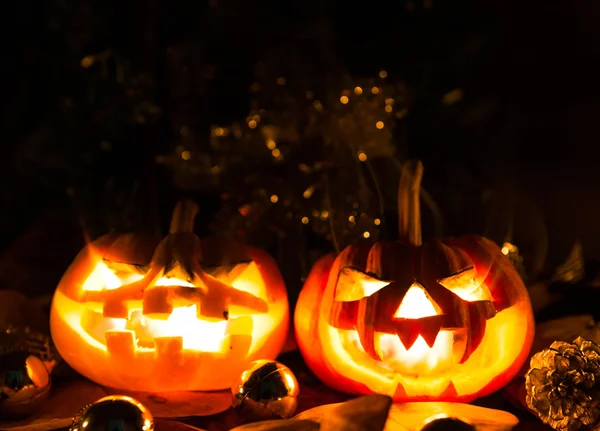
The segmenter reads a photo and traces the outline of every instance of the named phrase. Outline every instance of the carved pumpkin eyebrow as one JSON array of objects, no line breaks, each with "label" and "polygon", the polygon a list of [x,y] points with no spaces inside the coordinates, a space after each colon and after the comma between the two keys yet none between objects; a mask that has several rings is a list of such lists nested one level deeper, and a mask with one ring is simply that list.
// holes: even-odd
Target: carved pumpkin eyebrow
[{"label": "carved pumpkin eyebrow", "polygon": [[367,273],[355,267],[345,267],[340,270],[336,286],[334,297],[336,301],[345,302],[356,301],[366,297],[370,296],[391,283],[391,282],[382,280],[372,274]]},{"label": "carved pumpkin eyebrow", "polygon": [[227,264],[218,265],[214,264],[206,265],[208,264],[200,264],[203,271],[212,277],[230,285],[246,271],[254,262],[250,260],[249,261],[245,261]]},{"label": "carved pumpkin eyebrow", "polygon": [[458,272],[437,280],[437,282],[445,287],[450,288],[460,284],[462,284],[466,281],[474,280],[477,276],[477,272],[473,266],[464,269]]},{"label": "carved pumpkin eyebrow", "polygon": [[114,272],[119,273],[119,272],[132,273],[144,274],[148,271],[149,265],[132,264],[128,263],[114,261],[104,258],[103,257],[102,261],[108,268]]}]

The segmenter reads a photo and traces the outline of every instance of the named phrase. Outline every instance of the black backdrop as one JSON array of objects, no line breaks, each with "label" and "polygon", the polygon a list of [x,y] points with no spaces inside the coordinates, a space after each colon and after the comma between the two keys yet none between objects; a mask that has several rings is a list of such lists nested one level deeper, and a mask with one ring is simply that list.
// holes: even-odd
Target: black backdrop
[{"label": "black backdrop", "polygon": [[[469,188],[463,181],[448,185],[453,171],[467,172],[472,181],[507,184],[507,196],[523,195],[540,207],[550,234],[550,259],[561,260],[576,238],[582,239],[588,256],[600,258],[598,139],[600,32],[596,29],[600,8],[595,2],[520,2],[430,1],[424,1],[378,0],[363,3],[304,1],[137,1],[47,0],[33,4],[14,0],[3,3],[2,26],[10,32],[3,40],[2,126],[3,162],[1,170],[3,209],[0,219],[0,245],[4,248],[47,214],[74,213],[76,219],[98,217],[99,209],[125,205],[94,198],[110,176],[115,193],[143,177],[134,201],[147,224],[165,226],[173,203],[183,193],[171,184],[168,172],[152,163],[156,155],[172,152],[172,128],[167,114],[150,127],[132,126],[120,117],[119,93],[108,85],[94,84],[97,106],[88,105],[90,82],[95,77],[81,74],[80,58],[110,49],[129,61],[130,67],[146,71],[151,80],[146,91],[167,111],[177,108],[194,114],[200,128],[242,117],[247,111],[247,90],[255,61],[267,53],[278,52],[290,58],[312,58],[316,73],[328,74],[331,68],[342,67],[355,75],[370,75],[382,68],[410,83],[416,96],[411,116],[402,127],[407,137],[408,155],[423,158],[429,173],[425,181],[448,216],[452,233],[486,228],[479,218],[452,209],[454,204],[446,187]],[[164,60],[170,46],[183,46],[193,53],[189,64],[214,65],[215,78],[183,107],[172,100],[170,81],[178,74],[169,70]],[[434,107],[442,95],[455,88],[463,88],[467,96],[461,109],[446,113]],[[107,135],[120,150],[109,155],[94,150]],[[100,114],[108,118],[102,127],[91,126]],[[74,186],[78,189],[75,197],[65,191]],[[215,196],[201,196],[211,206]]]}]

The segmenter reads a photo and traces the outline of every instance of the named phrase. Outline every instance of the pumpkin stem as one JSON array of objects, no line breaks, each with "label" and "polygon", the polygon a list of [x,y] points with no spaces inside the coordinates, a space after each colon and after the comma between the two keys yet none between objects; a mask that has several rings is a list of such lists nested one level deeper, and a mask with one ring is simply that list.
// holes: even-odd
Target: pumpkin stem
[{"label": "pumpkin stem", "polygon": [[190,200],[184,200],[178,202],[173,212],[169,233],[193,233],[195,218],[199,211],[199,206],[194,202]]},{"label": "pumpkin stem", "polygon": [[422,243],[421,224],[420,205],[420,189],[423,172],[423,163],[419,160],[409,160],[402,164],[401,174],[398,191],[398,207],[399,239],[408,243],[414,246],[420,246]]}]

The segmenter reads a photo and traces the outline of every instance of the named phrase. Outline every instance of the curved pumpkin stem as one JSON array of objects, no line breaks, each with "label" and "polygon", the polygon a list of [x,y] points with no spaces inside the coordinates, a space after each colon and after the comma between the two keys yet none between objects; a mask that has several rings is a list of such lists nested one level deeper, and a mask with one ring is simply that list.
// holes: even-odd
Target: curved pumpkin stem
[{"label": "curved pumpkin stem", "polygon": [[420,204],[420,189],[423,172],[423,163],[419,160],[408,160],[402,166],[398,192],[398,209],[399,239],[408,243],[414,246],[420,246],[422,242]]},{"label": "curved pumpkin stem", "polygon": [[178,202],[173,212],[169,233],[171,234],[176,233],[193,233],[195,218],[199,211],[199,206],[194,202],[190,200],[184,200]]}]

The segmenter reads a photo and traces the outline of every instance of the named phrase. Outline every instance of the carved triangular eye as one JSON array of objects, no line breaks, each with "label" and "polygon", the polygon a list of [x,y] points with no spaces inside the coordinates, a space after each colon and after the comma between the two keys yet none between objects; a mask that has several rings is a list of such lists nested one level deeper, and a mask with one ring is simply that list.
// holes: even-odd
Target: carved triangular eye
[{"label": "carved triangular eye", "polygon": [[474,267],[469,267],[465,269],[442,279],[438,280],[438,283],[457,295],[462,299],[466,301],[471,301],[492,300],[492,296],[491,293],[479,275]]},{"label": "carved triangular eye", "polygon": [[241,276],[243,272],[247,270],[254,262],[252,261],[244,261],[235,263],[220,265],[201,265],[202,269],[208,274],[214,278],[227,284],[232,285],[235,280]]},{"label": "carved triangular eye", "polygon": [[362,271],[353,267],[344,267],[340,271],[335,292],[335,300],[344,302],[355,301],[371,295],[380,290],[391,283],[388,281],[381,280],[375,276]]}]

